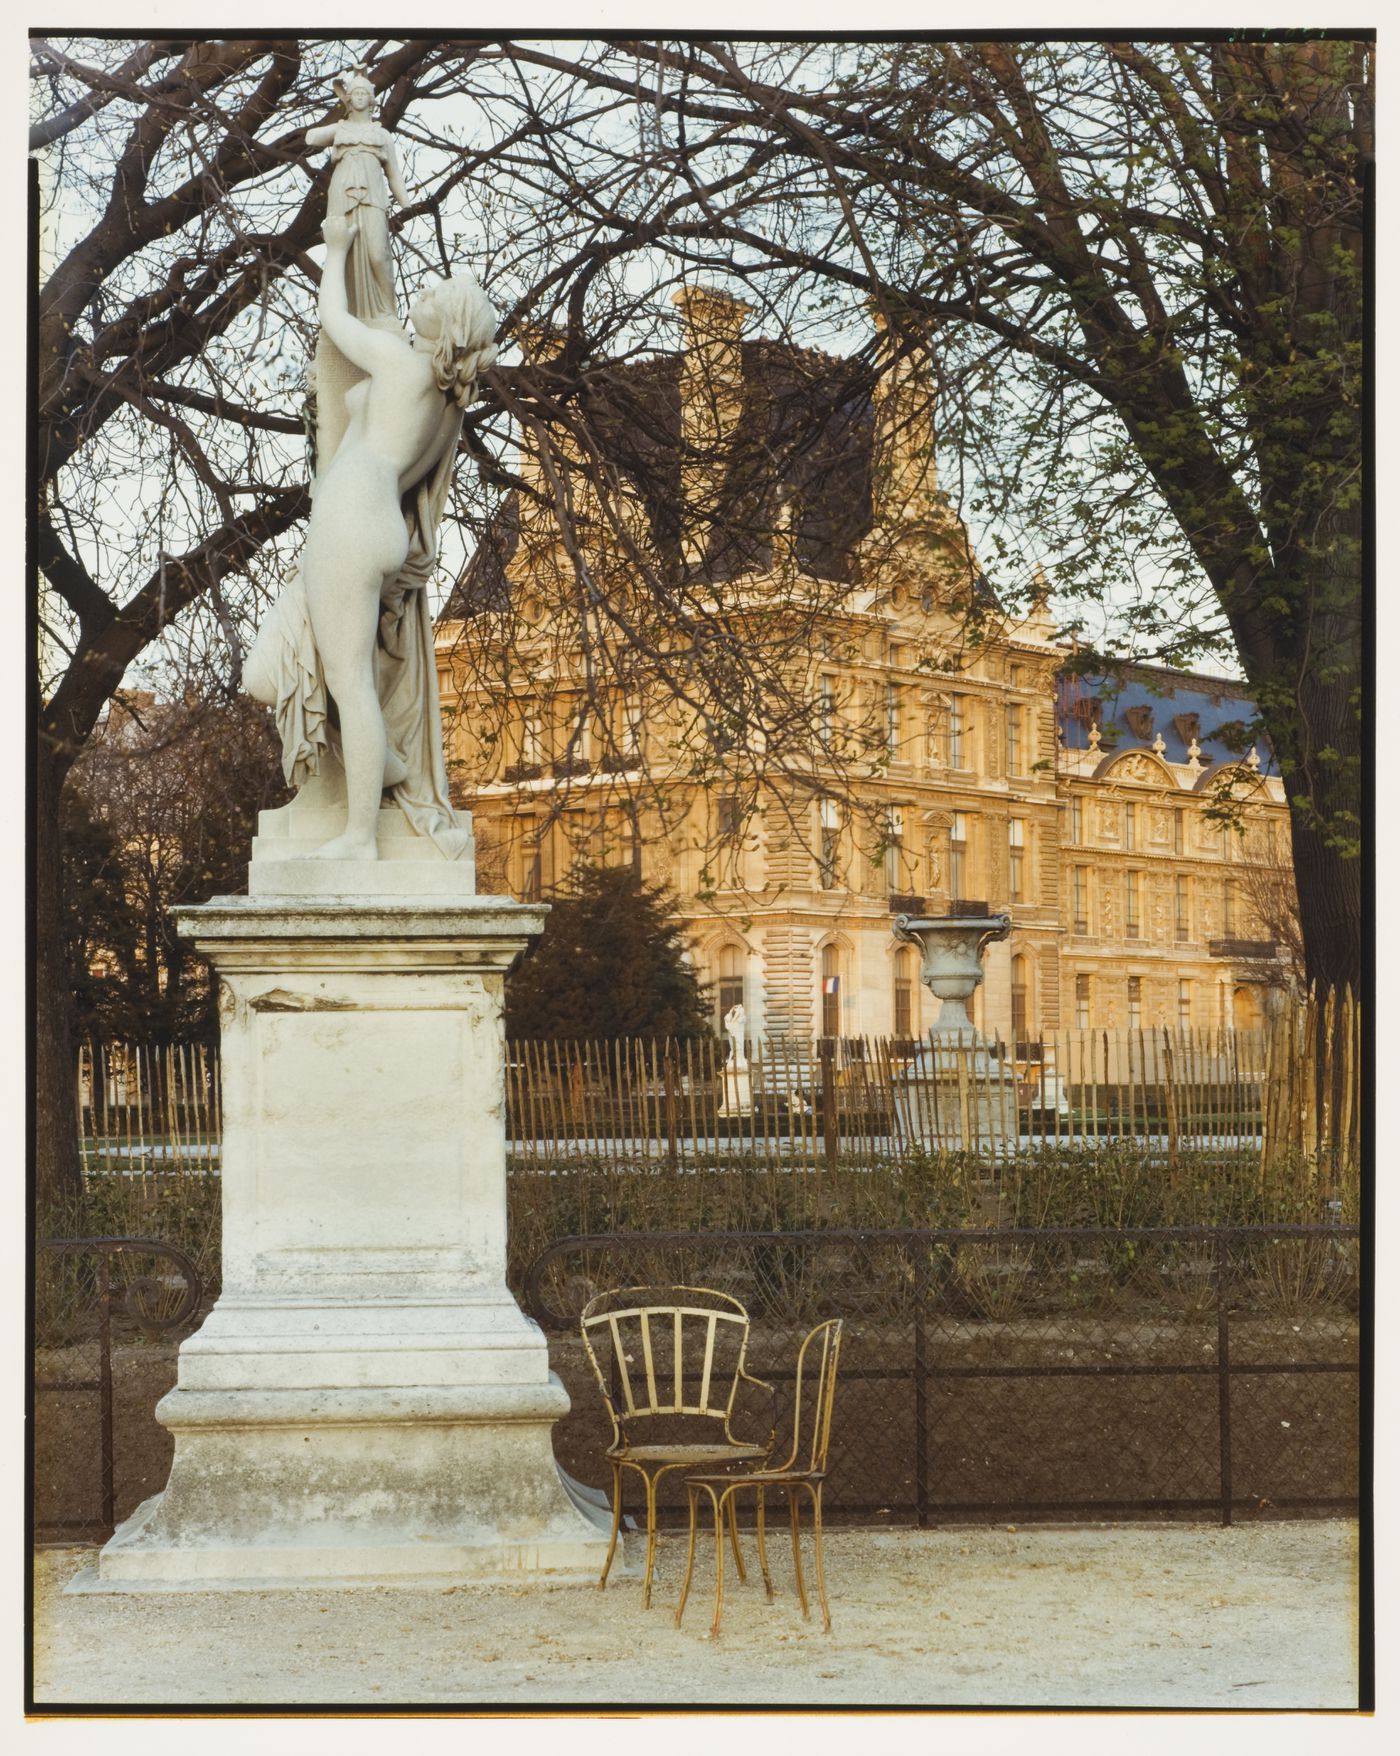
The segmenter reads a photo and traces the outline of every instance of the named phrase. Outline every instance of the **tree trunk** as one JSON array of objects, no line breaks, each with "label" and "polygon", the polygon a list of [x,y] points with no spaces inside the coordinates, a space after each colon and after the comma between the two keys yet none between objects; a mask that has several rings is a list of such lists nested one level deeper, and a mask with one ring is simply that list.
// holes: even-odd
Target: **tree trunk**
[{"label": "tree trunk", "polygon": [[71,983],[67,957],[63,901],[62,847],[59,817],[60,796],[67,767],[41,739],[37,742],[36,805],[34,828],[34,962],[35,1051],[34,1055],[36,1192],[40,1214],[48,1204],[81,1193],[80,1146],[75,1094],[76,1065],[72,1041]]},{"label": "tree trunk", "polygon": [[[1361,973],[1362,863],[1358,857],[1345,857],[1331,842],[1325,830],[1319,828],[1311,812],[1291,811],[1292,853],[1308,980],[1323,989],[1350,985],[1353,993],[1358,993]],[[1326,800],[1316,800],[1317,804],[1326,810]]]}]

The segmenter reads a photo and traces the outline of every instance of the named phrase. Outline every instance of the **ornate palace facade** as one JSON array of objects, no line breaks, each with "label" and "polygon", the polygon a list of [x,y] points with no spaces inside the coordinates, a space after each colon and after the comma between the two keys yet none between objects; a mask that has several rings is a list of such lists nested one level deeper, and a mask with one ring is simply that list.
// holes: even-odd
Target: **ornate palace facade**
[{"label": "ornate palace facade", "polygon": [[[741,999],[753,1033],[919,1035],[937,1009],[889,928],[896,912],[942,914],[975,899],[1013,916],[1010,940],[990,947],[973,1015],[980,1027],[1020,1041],[1061,1026],[1256,1025],[1282,972],[1269,913],[1288,865],[1287,807],[1267,754],[1240,737],[1254,710],[1233,681],[1140,667],[1113,679],[1078,676],[1043,601],[1021,620],[1002,615],[933,476],[931,435],[897,372],[874,393],[842,362],[741,338],[745,307],[711,294],[682,295],[686,347],[678,359],[651,364],[643,401],[681,453],[684,494],[719,508],[707,530],[661,529],[637,472],[632,523],[658,564],[713,592],[713,612],[749,630],[763,614],[797,621],[783,664],[810,709],[806,755],[736,781],[696,760],[697,717],[636,666],[624,686],[604,686],[570,631],[555,584],[570,567],[549,512],[522,496],[509,505],[438,622],[438,657],[454,791],[474,811],[482,889],[546,896],[577,860],[627,861],[673,887],[718,1018]],[[732,453],[758,428],[783,480],[748,490],[727,526],[723,498],[737,477]],[[826,399],[820,442],[783,452],[784,408],[811,428],[814,384]],[[611,565],[600,533],[592,573],[607,589],[626,593],[625,560]],[[981,610],[977,640],[968,640],[966,580]],[[619,449],[639,422],[618,413]],[[588,494],[573,496],[588,543]]]}]

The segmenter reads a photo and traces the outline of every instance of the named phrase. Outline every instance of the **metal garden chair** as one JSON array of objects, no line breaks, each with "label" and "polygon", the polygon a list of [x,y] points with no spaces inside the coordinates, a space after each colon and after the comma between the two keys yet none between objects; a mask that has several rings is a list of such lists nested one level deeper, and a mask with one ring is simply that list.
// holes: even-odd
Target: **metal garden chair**
[{"label": "metal garden chair", "polygon": [[[750,1319],[742,1304],[728,1295],[703,1288],[641,1286],[600,1294],[585,1307],[580,1320],[585,1348],[613,1425],[613,1440],[606,1454],[612,1470],[612,1529],[599,1587],[605,1587],[616,1549],[622,1511],[622,1477],[629,1469],[642,1477],[645,1488],[647,1547],[642,1603],[649,1607],[656,1546],[656,1500],[658,1483],[670,1472],[729,1463],[763,1461],[773,1448],[775,1431],[761,1444],[737,1439],[731,1425],[741,1383],[759,1387],[772,1398],[772,1387],[745,1371]],[[740,1579],[745,1575],[732,1516],[730,1535]]]},{"label": "metal garden chair", "polygon": [[799,1493],[806,1493],[812,1504],[815,1574],[825,1633],[830,1631],[831,1621],[824,1573],[822,1503],[843,1322],[838,1318],[813,1327],[800,1345],[795,1377],[792,1446],[787,1459],[780,1465],[747,1469],[728,1474],[689,1475],[689,1537],[685,1577],[674,1620],[681,1625],[693,1571],[700,1495],[707,1494],[713,1508],[716,1544],[716,1592],[711,1637],[719,1634],[724,1592],[723,1524],[727,1519],[737,1555],[734,1503],[739,1492],[755,1490],[757,1543],[760,1565],[769,1599],[774,1595],[766,1554],[765,1503],[769,1488],[784,1490],[788,1500],[795,1575],[804,1618],[810,1615],[800,1553]]}]

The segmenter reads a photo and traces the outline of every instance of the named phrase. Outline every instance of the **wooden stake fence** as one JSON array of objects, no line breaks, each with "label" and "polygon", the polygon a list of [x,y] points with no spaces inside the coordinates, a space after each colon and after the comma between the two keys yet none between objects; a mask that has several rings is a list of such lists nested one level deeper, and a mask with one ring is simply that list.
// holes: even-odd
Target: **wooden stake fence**
[{"label": "wooden stake fence", "polygon": [[[1086,1146],[1122,1139],[1148,1144],[1175,1171],[1183,1153],[1254,1150],[1264,1165],[1294,1158],[1335,1171],[1358,1163],[1361,1127],[1362,1020],[1356,999],[1348,991],[1307,998],[1280,1011],[1263,1031],[1235,1032],[1219,1028],[1048,1031],[1018,1060],[1007,1045],[940,1040],[770,1038],[750,1046],[746,1081],[725,1067],[729,1044],[716,1039],[513,1042],[506,1046],[507,1137],[516,1169],[550,1169],[562,1161],[591,1158],[618,1168],[699,1166],[740,1156],[766,1164],[823,1167],[905,1158],[913,1150],[962,1148],[997,1156],[1031,1145]],[[144,1176],[217,1170],[222,1125],[217,1053],[196,1043],[166,1047],[84,1044],[78,1055],[76,1093],[86,1172]]]}]

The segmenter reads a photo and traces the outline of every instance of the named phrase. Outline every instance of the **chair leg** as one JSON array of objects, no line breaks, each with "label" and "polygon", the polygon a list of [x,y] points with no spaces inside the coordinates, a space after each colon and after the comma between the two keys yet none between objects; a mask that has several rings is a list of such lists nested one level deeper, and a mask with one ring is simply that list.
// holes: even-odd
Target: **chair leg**
[{"label": "chair leg", "polygon": [[719,1635],[723,1601],[724,1573],[724,1503],[722,1497],[715,1494],[714,1489],[706,1487],[714,1504],[716,1596],[714,1614],[710,1633],[712,1640]]},{"label": "chair leg", "polygon": [[647,1545],[643,1592],[643,1608],[650,1608],[656,1544],[656,1517],[655,1513],[656,1479],[650,1472],[644,1472],[646,1492]]},{"label": "chair leg", "polygon": [[800,1526],[796,1486],[788,1488],[789,1513],[795,1576],[804,1619],[809,1616],[809,1608],[803,1576],[800,1548]]},{"label": "chair leg", "polygon": [[757,1546],[761,1569],[768,1599],[773,1600],[775,1593],[767,1559],[765,1533],[766,1505],[766,1489],[761,1485],[756,1488],[756,1524]]},{"label": "chair leg", "polygon": [[812,1489],[815,1568],[819,1599],[823,1615],[824,1632],[830,1633],[831,1621],[824,1572],[822,1506],[822,1487],[819,1482]]},{"label": "chair leg", "polygon": [[681,1625],[691,1583],[697,1538],[698,1486],[688,1483],[689,1515],[689,1530],[687,1555],[685,1572],[679,1600],[675,1614],[675,1625],[678,1629]]},{"label": "chair leg", "polygon": [[615,1463],[613,1469],[612,1522],[609,1545],[597,1589],[601,1590],[605,1588],[617,1546],[622,1512],[621,1469]]},{"label": "chair leg", "polygon": [[746,1582],[746,1574],[740,1548],[737,1526],[736,1497],[731,1494],[726,1497],[728,1531],[738,1577],[740,1583]]}]

